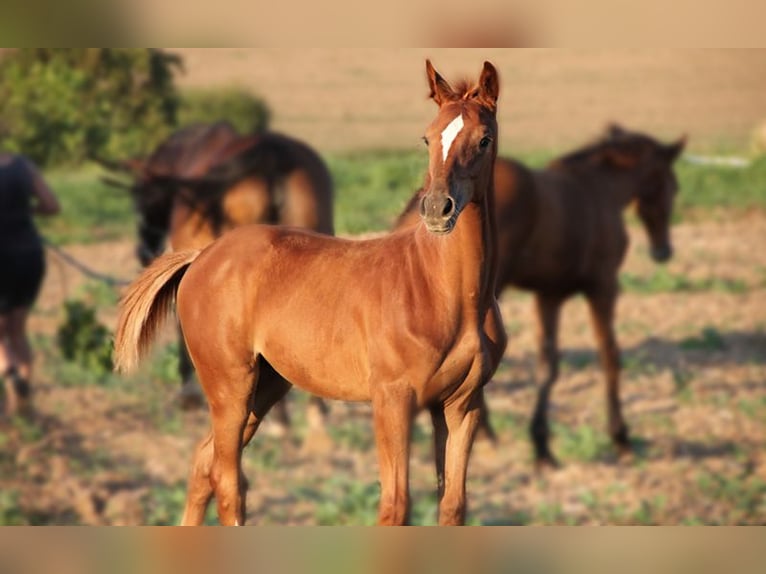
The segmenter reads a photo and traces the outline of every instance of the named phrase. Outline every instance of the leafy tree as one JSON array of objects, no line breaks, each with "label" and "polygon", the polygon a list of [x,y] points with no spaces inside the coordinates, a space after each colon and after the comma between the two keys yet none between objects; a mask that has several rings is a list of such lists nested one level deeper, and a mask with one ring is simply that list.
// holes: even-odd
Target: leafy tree
[{"label": "leafy tree", "polygon": [[122,157],[144,154],[168,134],[175,124],[179,98],[174,82],[174,74],[183,64],[177,55],[154,49],[79,48],[75,49],[46,48],[27,48],[6,52],[0,62],[0,147],[23,153],[42,165],[80,162],[91,156]]}]

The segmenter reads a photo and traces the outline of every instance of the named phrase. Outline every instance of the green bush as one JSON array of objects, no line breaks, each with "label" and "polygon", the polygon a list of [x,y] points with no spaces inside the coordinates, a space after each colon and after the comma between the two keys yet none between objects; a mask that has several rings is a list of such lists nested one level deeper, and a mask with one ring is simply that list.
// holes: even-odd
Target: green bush
[{"label": "green bush", "polygon": [[153,49],[80,48],[74,49],[23,48],[6,53],[0,63],[0,145],[6,149],[24,153],[41,165],[76,164],[94,155],[109,157],[126,157],[145,153],[169,133],[175,124],[179,96],[174,88],[173,75],[182,62],[176,55]]},{"label": "green bush", "polygon": [[112,345],[110,331],[96,319],[95,308],[77,300],[67,300],[64,304],[66,316],[57,333],[57,343],[64,358],[71,362],[76,363],[92,372],[106,375],[112,372]]},{"label": "green bush", "polygon": [[270,110],[264,101],[243,88],[231,87],[220,90],[196,89],[183,92],[178,113],[178,123],[182,126],[199,123],[210,123],[222,120],[228,120],[241,134],[266,130],[270,120]]}]

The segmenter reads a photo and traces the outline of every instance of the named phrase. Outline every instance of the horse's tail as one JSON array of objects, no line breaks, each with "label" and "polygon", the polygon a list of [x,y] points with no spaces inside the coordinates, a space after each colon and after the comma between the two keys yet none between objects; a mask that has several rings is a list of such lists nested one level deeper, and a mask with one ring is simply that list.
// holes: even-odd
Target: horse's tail
[{"label": "horse's tail", "polygon": [[165,255],[155,260],[130,286],[120,305],[120,312],[116,331],[113,357],[115,370],[126,373],[134,369],[147,352],[174,303],[178,286],[189,266],[199,254],[200,250],[188,250]]}]

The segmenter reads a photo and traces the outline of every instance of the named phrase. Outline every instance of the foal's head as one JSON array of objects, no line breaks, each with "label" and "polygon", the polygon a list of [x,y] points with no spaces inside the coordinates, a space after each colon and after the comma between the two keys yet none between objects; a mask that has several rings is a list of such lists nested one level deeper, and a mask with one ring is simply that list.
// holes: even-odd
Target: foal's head
[{"label": "foal's head", "polygon": [[497,151],[497,136],[496,105],[499,89],[498,75],[493,65],[486,61],[477,84],[460,83],[455,90],[436,72],[428,60],[426,67],[432,98],[439,107],[439,112],[426,131],[424,140],[429,150],[429,168],[420,207],[420,213],[428,230],[437,234],[446,234],[452,231],[462,210],[471,202],[481,203],[491,188],[494,161]]}]

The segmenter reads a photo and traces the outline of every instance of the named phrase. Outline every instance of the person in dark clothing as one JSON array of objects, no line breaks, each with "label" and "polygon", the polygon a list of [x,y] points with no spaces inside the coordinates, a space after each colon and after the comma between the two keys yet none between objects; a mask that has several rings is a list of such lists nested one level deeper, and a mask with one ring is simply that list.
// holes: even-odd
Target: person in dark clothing
[{"label": "person in dark clothing", "polygon": [[0,152],[0,377],[4,378],[6,394],[6,413],[10,415],[20,412],[29,412],[31,408],[31,392],[29,383],[32,373],[32,353],[26,332],[26,323],[29,312],[38,295],[45,271],[44,247],[33,220],[33,215],[54,215],[60,211],[59,202],[32,162],[22,156]]}]

